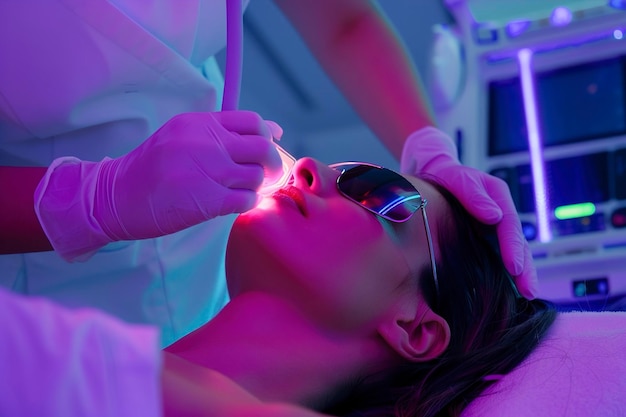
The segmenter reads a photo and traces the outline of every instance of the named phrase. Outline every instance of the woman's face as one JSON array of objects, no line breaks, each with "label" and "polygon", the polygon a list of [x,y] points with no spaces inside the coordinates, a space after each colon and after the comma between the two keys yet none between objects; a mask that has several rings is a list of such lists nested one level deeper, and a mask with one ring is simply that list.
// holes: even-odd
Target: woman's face
[{"label": "woman's face", "polygon": [[[343,196],[337,188],[336,182],[339,172],[311,158],[304,158],[295,163],[293,184],[264,199],[258,207],[239,216],[234,224],[227,247],[226,268],[229,291],[232,297],[248,291],[270,292],[292,302],[313,318],[335,328],[355,327],[375,323],[399,297],[418,297],[416,277],[424,266],[430,267],[430,260],[422,214],[418,211],[405,223],[392,223],[366,210]],[[429,183],[412,177],[408,178],[428,202],[427,209],[434,247],[437,248],[436,230],[447,209],[446,201]]]}]

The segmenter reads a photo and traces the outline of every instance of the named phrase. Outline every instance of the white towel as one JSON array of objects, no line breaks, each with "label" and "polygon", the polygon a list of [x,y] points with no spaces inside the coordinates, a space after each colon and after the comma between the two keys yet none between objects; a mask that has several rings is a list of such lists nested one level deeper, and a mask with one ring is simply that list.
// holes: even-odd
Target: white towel
[{"label": "white towel", "polygon": [[543,417],[626,417],[626,312],[573,312],[560,314],[544,339],[525,361],[487,390],[464,410],[461,417]]}]

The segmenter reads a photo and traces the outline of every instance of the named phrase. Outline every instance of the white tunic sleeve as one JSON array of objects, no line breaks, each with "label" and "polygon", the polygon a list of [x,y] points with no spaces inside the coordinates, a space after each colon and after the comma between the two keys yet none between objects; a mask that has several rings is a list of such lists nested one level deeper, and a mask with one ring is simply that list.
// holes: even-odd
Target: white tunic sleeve
[{"label": "white tunic sleeve", "polygon": [[129,325],[93,309],[65,309],[43,298],[25,297],[0,289],[0,336],[0,416],[57,416],[61,417],[82,416],[161,416],[161,406],[159,378],[161,365],[158,329],[149,326]]}]

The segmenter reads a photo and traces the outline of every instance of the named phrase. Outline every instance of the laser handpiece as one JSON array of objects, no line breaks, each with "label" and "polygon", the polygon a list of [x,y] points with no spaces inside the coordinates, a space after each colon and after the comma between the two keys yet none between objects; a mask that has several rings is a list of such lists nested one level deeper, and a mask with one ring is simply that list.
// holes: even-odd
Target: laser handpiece
[{"label": "laser handpiece", "polygon": [[276,143],[274,143],[281,159],[282,163],[282,175],[277,178],[265,178],[258,193],[263,196],[268,196],[288,183],[291,178],[292,169],[296,161],[296,159]]}]

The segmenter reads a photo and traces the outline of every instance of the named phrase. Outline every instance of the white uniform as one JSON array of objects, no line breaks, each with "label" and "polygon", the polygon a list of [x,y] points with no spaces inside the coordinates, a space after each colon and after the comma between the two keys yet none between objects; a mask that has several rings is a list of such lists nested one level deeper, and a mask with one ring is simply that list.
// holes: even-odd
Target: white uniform
[{"label": "white uniform", "polygon": [[0,303],[2,310],[0,317],[0,332],[2,339],[0,346],[0,416],[40,417],[107,416],[114,417],[161,416],[161,392],[159,380],[161,361],[157,329],[151,326],[126,324],[93,309],[67,310],[39,297],[23,297],[0,288]]},{"label": "white uniform", "polygon": [[[214,59],[210,57],[226,45],[226,0],[151,0],[48,0],[0,2],[0,166],[47,166],[58,156],[74,156],[84,160],[99,161],[105,156],[117,157],[133,149],[171,117],[182,112],[219,110],[224,81]],[[99,308],[130,322],[154,324],[162,328],[164,346],[194,329],[214,315],[227,300],[223,262],[226,241],[234,215],[212,220],[176,234],[155,239],[109,244],[85,263],[67,263],[53,252],[0,256],[0,284],[20,293],[46,296],[67,306],[90,306]]]}]

